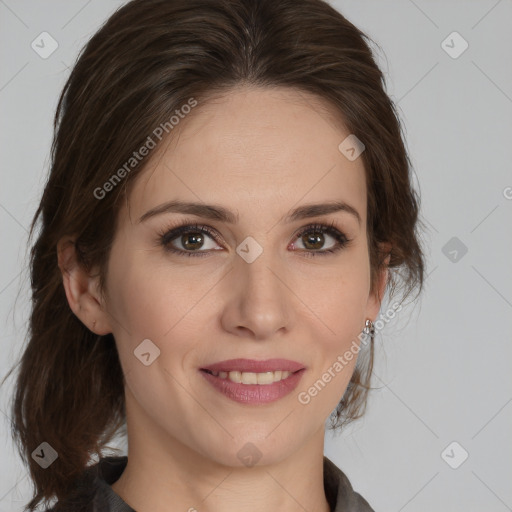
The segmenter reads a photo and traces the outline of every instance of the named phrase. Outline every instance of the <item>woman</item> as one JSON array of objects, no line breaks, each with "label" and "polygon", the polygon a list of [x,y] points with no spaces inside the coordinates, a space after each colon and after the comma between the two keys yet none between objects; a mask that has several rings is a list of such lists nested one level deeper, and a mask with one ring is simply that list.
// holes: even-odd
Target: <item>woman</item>
[{"label": "woman", "polygon": [[[195,510],[372,511],[370,504],[353,489],[346,475],[323,455],[325,421],[338,430],[364,413],[373,362],[374,323],[384,295],[402,289],[404,298],[423,283],[423,256],[417,236],[419,200],[410,183],[409,162],[394,106],[384,90],[384,81],[363,34],[332,7],[320,0],[132,0],[115,13],[85,46],[63,90],[56,113],[51,172],[30,231],[40,219],[41,230],[31,252],[33,299],[29,342],[21,359],[13,405],[13,434],[36,488],[26,511],[56,498],[52,510],[97,510],[128,511]],[[126,426],[128,457],[103,457],[104,448]]]}]

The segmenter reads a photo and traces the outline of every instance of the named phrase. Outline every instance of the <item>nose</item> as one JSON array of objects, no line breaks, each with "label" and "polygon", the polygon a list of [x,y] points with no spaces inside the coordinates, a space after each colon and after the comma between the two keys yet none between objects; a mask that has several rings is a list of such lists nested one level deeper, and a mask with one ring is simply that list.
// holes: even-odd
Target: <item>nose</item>
[{"label": "nose", "polygon": [[276,259],[269,256],[265,250],[253,263],[248,263],[241,257],[234,262],[234,267],[229,274],[224,285],[224,292],[227,296],[222,313],[221,322],[224,329],[236,335],[261,340],[272,338],[289,330],[293,319],[293,303],[296,298],[286,283],[286,270],[283,266],[276,263]]}]

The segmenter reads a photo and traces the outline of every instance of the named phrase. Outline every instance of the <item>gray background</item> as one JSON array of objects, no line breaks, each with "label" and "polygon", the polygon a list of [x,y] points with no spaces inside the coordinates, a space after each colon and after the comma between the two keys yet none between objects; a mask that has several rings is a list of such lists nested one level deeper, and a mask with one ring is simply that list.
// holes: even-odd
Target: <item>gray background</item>
[{"label": "gray background", "polygon": [[[512,445],[510,438],[512,419],[511,343],[512,283],[511,259],[512,181],[512,1],[343,0],[331,3],[382,47],[376,56],[387,77],[388,93],[397,102],[422,199],[422,215],[429,229],[424,238],[427,255],[427,278],[423,297],[415,307],[408,307],[378,332],[374,386],[366,416],[338,435],[326,434],[325,452],[349,477],[352,484],[377,511],[512,511]],[[22,347],[29,308],[28,279],[25,245],[29,223],[37,206],[48,167],[53,117],[59,93],[80,48],[119,5],[121,1],[77,0],[20,1],[0,0],[0,54],[1,162],[0,215],[2,246],[0,273],[0,308],[2,314],[0,376],[4,376]],[[0,436],[0,512],[20,510],[30,497],[28,476],[10,440],[7,404],[14,378],[4,385],[0,399]],[[30,46],[42,31],[50,33],[60,46],[51,56],[43,60]],[[459,57],[453,59],[441,45],[454,30],[470,45]],[[460,39],[447,40],[452,53],[462,48]],[[470,455],[461,465],[463,449]],[[444,452],[453,441],[459,445]]]}]

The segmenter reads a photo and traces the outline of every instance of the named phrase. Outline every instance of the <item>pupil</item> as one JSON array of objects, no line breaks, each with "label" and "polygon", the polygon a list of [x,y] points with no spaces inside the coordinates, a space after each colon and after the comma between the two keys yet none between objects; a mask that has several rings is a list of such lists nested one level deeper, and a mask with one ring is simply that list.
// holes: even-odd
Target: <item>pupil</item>
[{"label": "pupil", "polygon": [[[203,238],[201,234],[195,234],[190,233],[183,235],[182,240],[183,245],[185,248],[192,249],[196,249],[201,247],[203,240]],[[187,242],[183,243],[183,239],[188,240],[192,239],[193,240],[190,244],[187,240]],[[194,242],[199,242],[200,246],[194,246]]]},{"label": "pupil", "polygon": [[[323,243],[323,235],[321,234],[314,234],[312,235],[306,236],[306,240],[305,242],[303,238],[303,241],[306,248],[315,249],[320,249]],[[313,247],[308,247],[308,245],[313,245]]]}]

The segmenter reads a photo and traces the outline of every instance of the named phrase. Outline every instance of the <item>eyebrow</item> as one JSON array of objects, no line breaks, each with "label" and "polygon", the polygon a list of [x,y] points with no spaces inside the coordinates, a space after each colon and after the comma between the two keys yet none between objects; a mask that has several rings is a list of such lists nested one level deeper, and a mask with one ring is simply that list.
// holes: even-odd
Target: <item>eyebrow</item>
[{"label": "eyebrow", "polygon": [[[156,206],[145,213],[139,218],[139,223],[143,222],[155,216],[171,212],[194,215],[200,217],[225,222],[231,224],[236,224],[239,219],[239,215],[217,204],[209,204],[194,202],[187,202],[175,200]],[[284,217],[284,221],[289,223],[295,221],[318,216],[325,215],[341,211],[353,215],[357,220],[360,226],[361,222],[361,216],[356,209],[343,201],[333,201],[333,202],[310,204],[303,205],[292,210]]]}]

